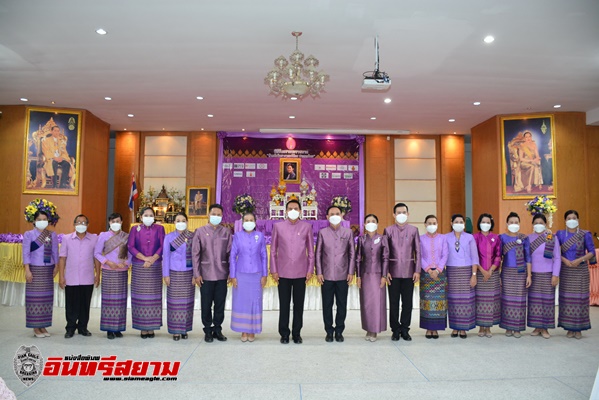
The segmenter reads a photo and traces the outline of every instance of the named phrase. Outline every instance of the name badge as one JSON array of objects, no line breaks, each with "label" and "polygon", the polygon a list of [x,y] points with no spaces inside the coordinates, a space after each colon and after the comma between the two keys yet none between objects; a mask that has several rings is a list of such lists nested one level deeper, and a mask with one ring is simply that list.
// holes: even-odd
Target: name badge
[{"label": "name badge", "polygon": [[381,240],[381,238],[378,238],[374,240],[374,244],[378,244]]},{"label": "name badge", "polygon": [[259,241],[259,236],[257,235],[255,235],[255,239],[256,243]]}]

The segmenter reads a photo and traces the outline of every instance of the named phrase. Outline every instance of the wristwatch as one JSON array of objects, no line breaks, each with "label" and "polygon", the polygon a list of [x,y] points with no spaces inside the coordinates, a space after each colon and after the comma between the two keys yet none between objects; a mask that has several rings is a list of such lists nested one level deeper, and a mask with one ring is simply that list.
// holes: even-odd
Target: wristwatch
[{"label": "wristwatch", "polygon": [[478,274],[475,272],[473,272],[472,275],[475,276]]}]

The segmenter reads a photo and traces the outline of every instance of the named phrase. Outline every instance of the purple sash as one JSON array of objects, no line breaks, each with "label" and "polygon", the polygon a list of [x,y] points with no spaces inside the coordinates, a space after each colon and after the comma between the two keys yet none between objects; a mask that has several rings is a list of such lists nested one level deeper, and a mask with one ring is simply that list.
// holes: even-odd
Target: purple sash
[{"label": "purple sash", "polygon": [[186,250],[186,268],[192,268],[192,257],[191,252],[192,248],[191,243],[194,234],[188,230],[182,232],[171,242],[170,247],[171,252],[175,251],[182,245],[187,243]]},{"label": "purple sash", "polygon": [[[573,246],[576,245],[576,258],[583,257],[585,254],[584,237],[587,231],[579,229],[570,239],[561,244],[561,250],[563,254]],[[592,264],[597,263],[594,254],[589,262]]]},{"label": "purple sash", "polygon": [[103,254],[104,255],[111,253],[114,249],[119,248],[118,258],[122,260],[126,260],[127,258],[128,249],[127,244],[129,235],[122,231],[118,234],[114,235],[104,243]]},{"label": "purple sash", "polygon": [[45,264],[50,264],[52,261],[52,239],[51,234],[53,233],[46,229],[44,229],[40,234],[36,240],[31,243],[30,248],[31,253],[39,248],[39,247],[44,246],[44,260],[43,260]]},{"label": "purple sash", "polygon": [[[506,243],[503,247],[503,251],[502,252],[504,256],[513,249],[515,249],[516,260],[516,264],[518,268],[518,273],[524,273],[526,270],[526,264],[524,256],[524,248],[523,241],[526,236],[522,234],[518,234],[517,240]],[[520,239],[520,243],[516,242]]]},{"label": "purple sash", "polygon": [[530,246],[530,250],[531,254],[537,250],[539,246],[545,243],[545,247],[543,257],[549,259],[553,259],[553,252],[555,245],[555,239],[552,235],[548,235],[545,233],[540,235],[532,242]]}]

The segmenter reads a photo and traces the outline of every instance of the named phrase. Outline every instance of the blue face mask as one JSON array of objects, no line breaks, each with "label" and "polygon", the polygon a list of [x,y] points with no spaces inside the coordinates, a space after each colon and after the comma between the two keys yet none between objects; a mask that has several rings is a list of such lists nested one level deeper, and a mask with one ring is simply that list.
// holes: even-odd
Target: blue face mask
[{"label": "blue face mask", "polygon": [[214,225],[218,225],[220,224],[222,220],[222,216],[211,215],[210,214],[209,219],[210,224]]}]

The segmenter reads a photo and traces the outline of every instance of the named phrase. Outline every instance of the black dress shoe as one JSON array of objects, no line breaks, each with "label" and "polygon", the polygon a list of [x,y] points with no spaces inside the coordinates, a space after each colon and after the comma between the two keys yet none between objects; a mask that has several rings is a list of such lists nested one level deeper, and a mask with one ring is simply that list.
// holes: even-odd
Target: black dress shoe
[{"label": "black dress shoe", "polygon": [[147,339],[148,337],[148,333],[142,333],[144,332],[140,333],[140,337],[143,339]]},{"label": "black dress shoe", "polygon": [[227,337],[226,337],[221,333],[223,332],[213,332],[212,337],[213,335],[213,338],[217,339],[217,340],[222,342],[227,341]]},{"label": "black dress shoe", "polygon": [[173,340],[175,341],[179,341],[181,337],[180,335],[173,335]]},{"label": "black dress shoe", "polygon": [[411,341],[412,339],[408,332],[406,331],[402,332],[401,333],[401,337],[402,339],[407,341]]},{"label": "black dress shoe", "polygon": [[147,337],[149,338],[153,338],[155,337],[155,333],[153,331],[149,331],[151,332],[148,332]]},{"label": "black dress shoe", "polygon": [[298,335],[293,337],[293,341],[295,344],[299,344],[303,343],[302,337]]},{"label": "black dress shoe", "polygon": [[113,340],[111,339],[115,339],[115,333],[113,332],[109,332],[111,331],[107,332],[107,338]]},{"label": "black dress shoe", "polygon": [[454,338],[458,337],[458,333],[451,333],[451,337]]},{"label": "black dress shoe", "polygon": [[120,338],[124,337],[123,336],[123,334],[119,331],[118,331],[114,333],[115,337]]},{"label": "black dress shoe", "polygon": [[280,343],[283,344],[288,344],[289,342],[289,336],[281,336]]},{"label": "black dress shoe", "polygon": [[86,329],[82,329],[84,330],[80,330],[79,333],[80,335],[85,336],[87,337],[92,336],[92,335],[93,334]]},{"label": "black dress shoe", "polygon": [[64,337],[68,339],[68,338],[72,338],[74,336],[74,332],[70,331],[67,331],[64,336]]},{"label": "black dress shoe", "polygon": [[433,337],[433,335],[431,334],[425,334],[425,338],[428,339],[432,339]]},{"label": "black dress shoe", "polygon": [[463,339],[466,339],[467,338],[467,334],[465,333],[461,334],[459,334],[459,337]]},{"label": "black dress shoe", "polygon": [[340,342],[344,342],[344,338],[342,334],[336,334],[335,337],[335,341]]},{"label": "black dress shoe", "polygon": [[188,339],[188,334],[186,333],[181,335],[181,339]]},{"label": "black dress shoe", "polygon": [[398,332],[393,332],[391,339],[393,341],[399,341],[399,339],[400,333]]},{"label": "black dress shoe", "polygon": [[212,334],[205,334],[205,342],[209,343],[213,342],[213,338]]},{"label": "black dress shoe", "polygon": [[325,338],[325,341],[328,342],[333,342],[333,335],[331,334],[327,334]]},{"label": "black dress shoe", "polygon": [[433,334],[432,337],[434,339],[439,339],[439,335],[437,334]]}]

